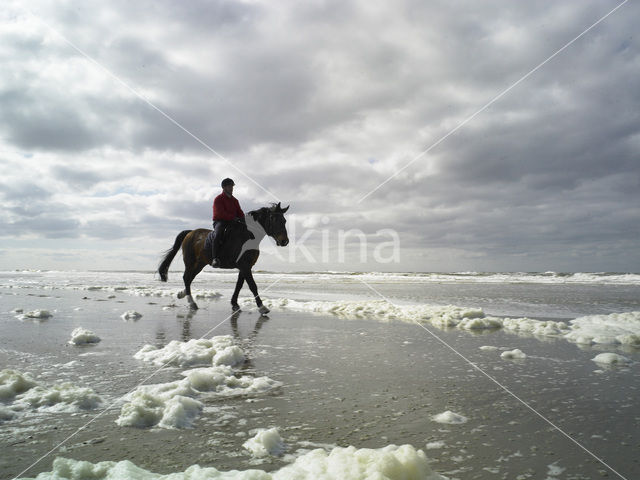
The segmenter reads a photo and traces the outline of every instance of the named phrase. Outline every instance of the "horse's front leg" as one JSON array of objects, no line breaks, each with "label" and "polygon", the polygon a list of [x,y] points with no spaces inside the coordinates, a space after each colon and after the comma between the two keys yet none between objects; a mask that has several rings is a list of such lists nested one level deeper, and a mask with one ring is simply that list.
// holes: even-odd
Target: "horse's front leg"
[{"label": "horse's front leg", "polygon": [[199,308],[192,296],[190,286],[197,273],[204,267],[200,267],[200,269],[186,269],[183,276],[184,283],[186,288],[178,294],[178,298],[182,298],[186,297],[190,307],[192,310],[196,310]]},{"label": "horse's front leg", "polygon": [[254,296],[259,312],[263,315],[267,314],[270,310],[265,306],[263,305],[262,301],[259,296],[257,286],[253,278],[252,273],[250,269],[243,271],[244,280],[245,279],[250,289]]},{"label": "horse's front leg", "polygon": [[231,299],[232,311],[236,312],[240,312],[240,307],[237,302],[238,302],[238,295],[241,290],[245,280],[244,276],[242,271],[239,271],[238,277],[234,292]]}]

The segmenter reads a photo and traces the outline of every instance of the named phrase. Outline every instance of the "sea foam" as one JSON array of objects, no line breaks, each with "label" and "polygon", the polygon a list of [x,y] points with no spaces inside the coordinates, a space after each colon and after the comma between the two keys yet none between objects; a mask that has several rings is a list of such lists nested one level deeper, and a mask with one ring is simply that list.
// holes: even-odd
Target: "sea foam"
[{"label": "sea foam", "polygon": [[510,351],[505,351],[501,353],[501,358],[506,359],[522,359],[526,358],[527,355],[519,349],[515,349]]},{"label": "sea foam", "polygon": [[259,458],[267,456],[278,456],[283,454],[286,449],[286,445],[281,437],[277,428],[274,427],[269,429],[259,429],[254,432],[249,432],[255,435],[244,443],[243,447],[249,451],[255,457]]},{"label": "sea foam", "polygon": [[581,317],[571,321],[571,332],[564,336],[570,341],[581,344],[602,344],[640,346],[640,312],[627,312],[625,313],[615,313],[607,315],[594,315]]},{"label": "sea foam", "polygon": [[409,445],[396,446],[390,445],[379,449],[358,449],[352,446],[344,448],[337,447],[328,452],[322,449],[316,449],[297,458],[293,463],[273,472],[268,473],[258,469],[222,472],[213,467],[203,467],[192,465],[184,471],[162,475],[145,470],[126,460],[118,462],[105,461],[94,464],[86,461],[78,461],[59,457],[54,460],[52,471],[39,474],[37,480],[68,480],[82,478],[90,478],[96,480],[143,480],[152,478],[156,480],[223,480],[377,480],[394,479],[417,480],[448,480],[431,470],[425,453]]},{"label": "sea foam", "polygon": [[601,353],[592,359],[594,362],[607,365],[619,365],[617,364],[624,365],[630,363],[630,359],[624,356],[618,354],[612,353]]},{"label": "sea foam", "polygon": [[70,382],[59,382],[49,386],[42,385],[26,373],[22,373],[15,370],[1,370],[0,375],[0,400],[5,403],[5,408],[15,411],[22,411],[28,409],[34,409],[54,411],[74,412],[96,408],[102,403],[101,397],[91,388],[77,386]]},{"label": "sea foam", "polygon": [[175,429],[193,427],[203,408],[203,403],[197,399],[204,395],[229,396],[262,394],[283,385],[265,376],[255,377],[247,375],[238,375],[232,367],[244,361],[245,357],[241,348],[233,344],[232,336],[218,336],[210,339],[192,339],[186,342],[172,341],[162,348],[146,345],[133,356],[137,359],[147,361],[159,366],[170,365],[181,367],[200,365],[211,365],[207,367],[189,369],[181,372],[183,379],[166,383],[140,386],[125,398],[126,402],[122,407],[120,415],[116,422],[119,426],[152,427]]},{"label": "sea foam", "polygon": [[51,312],[45,309],[36,309],[28,312],[17,315],[17,318],[21,320],[33,320],[42,321],[47,319],[53,316]]},{"label": "sea foam", "polygon": [[468,422],[468,418],[464,416],[448,410],[442,413],[432,416],[432,420],[438,423],[447,424],[460,424]]},{"label": "sea foam", "polygon": [[244,355],[241,349],[233,344],[233,338],[227,335],[214,337],[210,339],[192,339],[186,342],[172,341],[162,348],[147,344],[135,354],[134,358],[152,363],[159,366],[168,365],[183,367],[187,366],[212,364],[217,365],[234,365],[244,361]]},{"label": "sea foam", "polygon": [[[281,298],[268,300],[264,302],[269,308],[331,314],[345,318],[367,318],[385,321],[397,320],[409,322],[428,323],[439,328],[456,328],[466,330],[482,330],[502,328],[506,331],[537,336],[560,337],[572,342],[583,344],[604,344],[634,346],[640,346],[640,311],[580,317],[567,323],[559,321],[546,321],[527,318],[507,318],[487,316],[482,309],[462,307],[453,305],[441,306],[420,304],[408,305],[397,305],[384,300],[352,301],[303,301]],[[244,303],[249,303],[252,299],[244,299]]]},{"label": "sea foam", "polygon": [[121,426],[146,427],[179,428],[187,428],[191,426],[203,407],[202,403],[193,398],[197,393],[192,387],[188,380],[183,380],[161,384],[140,386],[127,397],[128,402],[122,407],[120,416],[115,422]]},{"label": "sea foam", "polygon": [[77,345],[96,343],[100,342],[102,340],[93,332],[88,330],[81,327],[78,327],[72,331],[71,338],[68,343],[70,344]]}]

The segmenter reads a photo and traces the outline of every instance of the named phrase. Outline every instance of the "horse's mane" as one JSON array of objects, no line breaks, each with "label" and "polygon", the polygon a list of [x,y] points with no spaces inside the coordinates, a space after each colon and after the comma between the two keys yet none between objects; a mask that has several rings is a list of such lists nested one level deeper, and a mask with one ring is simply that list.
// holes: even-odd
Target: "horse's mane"
[{"label": "horse's mane", "polygon": [[259,215],[262,215],[266,213],[274,213],[282,211],[282,209],[279,203],[270,203],[269,206],[264,207],[248,212],[250,214],[255,218]]}]

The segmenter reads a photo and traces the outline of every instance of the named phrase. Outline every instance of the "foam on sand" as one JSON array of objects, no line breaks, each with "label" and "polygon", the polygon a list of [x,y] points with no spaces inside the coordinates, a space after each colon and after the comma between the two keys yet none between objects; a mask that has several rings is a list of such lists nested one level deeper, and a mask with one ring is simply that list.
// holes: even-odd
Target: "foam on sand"
[{"label": "foam on sand", "polygon": [[88,330],[81,327],[78,327],[72,331],[71,338],[68,344],[78,345],[94,343],[100,342],[102,340],[93,332]]},{"label": "foam on sand", "polygon": [[227,335],[214,337],[210,339],[192,339],[186,342],[181,342],[176,340],[169,342],[165,347],[160,348],[147,344],[135,354],[134,358],[152,363],[159,366],[170,365],[182,367],[196,365],[234,365],[243,362],[245,357],[241,349],[233,344],[233,338]]},{"label": "foam on sand", "polygon": [[[568,323],[557,321],[546,321],[527,318],[506,318],[487,316],[481,308],[468,308],[451,305],[441,306],[424,304],[396,305],[384,300],[350,301],[298,301],[284,298],[267,300],[264,304],[273,309],[286,309],[337,315],[344,318],[371,319],[386,321],[396,320],[421,323],[428,323],[439,328],[455,328],[467,330],[481,330],[502,328],[506,331],[538,336],[562,337],[569,341],[582,344],[608,344],[640,347],[640,311],[580,317]],[[243,299],[246,304],[252,299]]]},{"label": "foam on sand", "polygon": [[299,457],[291,464],[270,473],[255,469],[242,471],[222,472],[213,467],[202,467],[194,465],[181,472],[162,475],[145,470],[126,460],[118,462],[105,461],[94,464],[86,461],[78,461],[59,457],[54,460],[52,471],[39,474],[37,480],[68,480],[84,478],[90,478],[94,480],[175,480],[211,480],[215,479],[234,480],[387,480],[395,479],[414,480],[446,480],[446,478],[432,471],[425,453],[409,445],[396,446],[391,445],[378,449],[357,449],[352,446],[345,448],[337,447],[328,452],[321,449],[314,450]]},{"label": "foam on sand", "polygon": [[571,341],[580,344],[598,344],[640,346],[640,312],[628,312],[626,313],[615,313],[607,315],[594,315],[581,317],[571,321],[571,332],[564,337]]},{"label": "foam on sand", "polygon": [[498,347],[494,346],[482,346],[478,349],[485,351],[494,351],[498,350]]},{"label": "foam on sand", "polygon": [[629,358],[618,354],[612,353],[601,353],[592,359],[594,362],[607,365],[625,365],[631,362]]},{"label": "foam on sand", "polygon": [[253,377],[247,375],[237,376],[232,368],[228,366],[216,366],[216,367],[192,369],[182,372],[192,386],[200,392],[213,392],[217,394],[225,396],[238,395],[247,395],[263,393],[267,392],[283,385],[282,383],[271,379],[267,376]]},{"label": "foam on sand", "polygon": [[153,427],[170,429],[191,428],[201,413],[204,405],[198,398],[204,395],[229,396],[261,394],[283,385],[267,377],[236,376],[234,370],[226,365],[217,367],[194,369],[183,372],[184,379],[166,383],[140,386],[125,398],[127,402],[122,406],[120,415],[116,421],[117,425],[142,428]]},{"label": "foam on sand", "polygon": [[203,408],[203,403],[193,398],[197,393],[192,387],[188,380],[183,380],[161,384],[140,386],[127,397],[128,402],[122,407],[120,416],[115,422],[121,426],[146,427],[157,426],[163,428],[187,428],[192,426],[194,421]]},{"label": "foam on sand", "polygon": [[121,318],[126,321],[132,320],[136,320],[140,319],[143,315],[140,313],[136,311],[132,310],[124,312],[121,316]]},{"label": "foam on sand", "polygon": [[173,341],[162,348],[146,345],[134,355],[135,358],[159,365],[189,366],[201,364],[213,366],[202,368],[194,368],[181,372],[183,379],[167,383],[140,386],[125,398],[126,402],[122,407],[120,415],[116,422],[120,426],[169,428],[167,429],[191,428],[205,406],[198,398],[204,395],[228,396],[261,394],[283,385],[265,376],[257,377],[246,375],[238,375],[232,366],[245,360],[244,351],[234,344],[232,336],[220,336],[209,339],[193,339],[186,342]]},{"label": "foam on sand", "polygon": [[102,403],[102,399],[89,387],[79,387],[69,382],[60,382],[50,386],[42,386],[28,374],[24,374],[14,370],[1,370],[0,375],[0,399],[5,403],[5,407],[13,411],[22,411],[30,408],[42,410],[72,412],[96,408]]},{"label": "foam on sand", "polygon": [[448,410],[442,413],[432,416],[432,420],[438,423],[447,424],[462,424],[467,422],[468,418]]},{"label": "foam on sand", "polygon": [[5,370],[0,371],[0,401],[12,401],[16,396],[21,394],[36,386],[37,382],[27,373],[24,374],[14,370],[5,369]]},{"label": "foam on sand", "polygon": [[268,429],[260,429],[250,432],[250,434],[256,433],[255,435],[244,443],[243,447],[249,451],[254,457],[259,458],[269,456],[278,456],[283,454],[286,449],[286,445],[281,437],[277,428],[275,427]]},{"label": "foam on sand", "polygon": [[35,310],[29,311],[25,313],[21,313],[20,315],[17,315],[17,318],[21,320],[35,320],[42,321],[48,319],[54,315],[49,311],[44,309],[37,309]]},{"label": "foam on sand", "polygon": [[7,407],[0,405],[0,422],[1,422],[13,419],[16,415],[16,413]]},{"label": "foam on sand", "polygon": [[[501,326],[490,318],[486,318],[482,310],[475,308],[466,308],[454,306],[412,305],[406,305],[398,306],[384,300],[358,301],[299,301],[281,298],[263,302],[270,308],[281,308],[320,313],[328,313],[347,318],[373,318],[381,320],[398,320],[428,322],[440,327],[481,328],[495,328]],[[247,304],[252,299],[244,299]]]},{"label": "foam on sand", "polygon": [[528,356],[519,349],[514,349],[514,350],[502,352],[501,354],[501,358],[506,359],[523,359],[527,357]]}]

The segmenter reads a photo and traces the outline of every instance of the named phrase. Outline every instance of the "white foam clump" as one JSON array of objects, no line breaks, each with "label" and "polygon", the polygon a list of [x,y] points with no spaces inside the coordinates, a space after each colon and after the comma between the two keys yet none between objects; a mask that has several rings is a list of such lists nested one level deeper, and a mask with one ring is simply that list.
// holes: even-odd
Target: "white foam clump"
[{"label": "white foam clump", "polygon": [[241,349],[233,344],[232,336],[227,336],[217,336],[210,339],[192,339],[186,342],[172,341],[162,348],[147,344],[135,354],[134,358],[152,363],[156,365],[163,365],[186,366],[211,364],[216,365],[235,365],[244,361],[245,357]]},{"label": "white foam clump", "polygon": [[132,310],[128,311],[127,311],[121,315],[121,318],[126,321],[129,320],[137,320],[143,316],[142,314],[136,311]]},{"label": "white foam clump", "polygon": [[191,428],[200,414],[204,406],[202,402],[195,398],[206,392],[223,396],[256,394],[268,391],[282,384],[267,377],[234,376],[233,368],[226,366],[217,367],[193,369],[182,372],[184,379],[168,383],[140,386],[126,398],[127,402],[122,406],[120,415],[116,422],[119,426],[128,426],[141,428],[154,427],[170,429]]},{"label": "white foam clump", "polygon": [[265,376],[259,377],[253,377],[245,375],[239,377],[234,374],[234,370],[228,366],[223,365],[213,367],[192,369],[182,372],[192,387],[200,392],[212,392],[222,395],[247,395],[267,392],[282,385],[282,383],[271,379]]},{"label": "white foam clump", "polygon": [[0,401],[9,402],[12,409],[23,410],[27,408],[44,409],[55,411],[73,412],[96,408],[102,403],[102,399],[93,389],[86,387],[79,387],[69,382],[61,382],[48,387],[40,385],[28,374],[23,374],[14,370],[1,370],[0,375]]},{"label": "white foam clump", "polygon": [[207,291],[205,292],[198,292],[194,295],[196,299],[216,299],[222,297],[222,294],[218,292],[214,291]]},{"label": "white foam clump", "polygon": [[320,313],[329,313],[348,318],[374,318],[384,320],[399,320],[423,322],[429,322],[438,327],[456,327],[466,329],[492,329],[501,327],[500,318],[486,317],[482,309],[461,307],[450,305],[446,306],[424,305],[396,305],[384,300],[356,301],[299,301],[282,298],[280,299],[271,299],[264,302],[269,308],[283,308]]},{"label": "white foam clump", "polygon": [[566,335],[570,330],[570,326],[563,322],[551,321],[544,321],[527,318],[505,318],[501,319],[502,325],[506,330],[522,333],[524,333],[541,336],[561,336]]},{"label": "white foam clump", "polygon": [[11,401],[18,395],[23,393],[36,386],[37,382],[27,373],[21,373],[14,370],[6,369],[1,371],[0,372],[0,401]]},{"label": "white foam clump", "polygon": [[571,332],[564,336],[568,340],[580,344],[600,344],[619,345],[640,346],[640,312],[628,312],[624,313],[615,313],[607,315],[596,315],[581,317],[571,321]]},{"label": "white foam clump", "polygon": [[102,399],[96,394],[94,390],[88,387],[79,387],[69,382],[62,382],[49,387],[37,386],[27,392],[21,396],[21,401],[25,402],[35,408],[46,408],[50,410],[70,412],[97,408],[102,403]]},{"label": "white foam clump", "polygon": [[170,429],[191,427],[193,423],[203,408],[203,403],[193,398],[197,393],[192,387],[188,380],[184,379],[179,381],[154,385],[141,385],[127,397],[128,402],[122,407],[120,416],[115,422],[121,426],[146,427],[156,426]]},{"label": "white foam clump", "polygon": [[298,301],[287,299],[275,299],[266,302],[270,308],[283,308],[320,313],[329,313],[348,318],[374,318],[384,320],[398,320],[423,323],[429,323],[440,328],[457,328],[467,330],[482,330],[503,328],[514,331],[525,332],[538,335],[560,335],[568,331],[569,327],[561,322],[541,321],[525,318],[503,318],[487,316],[481,308],[470,308],[451,305],[444,306],[428,305],[396,305],[384,300],[362,301]]},{"label": "white foam clump", "polygon": [[43,309],[38,309],[17,315],[20,320],[32,319],[39,320],[45,320],[53,316],[51,312],[47,310]]},{"label": "white foam clump", "polygon": [[618,354],[612,353],[601,353],[596,356],[591,360],[597,363],[609,365],[623,364],[627,364],[631,362],[629,358]]},{"label": "white foam clump", "polygon": [[277,429],[278,428],[274,427],[269,429],[259,429],[255,432],[255,436],[246,441],[242,446],[246,449],[255,457],[259,458],[269,456],[278,456],[284,453],[286,446]]},{"label": "white foam clump", "polygon": [[0,422],[9,420],[13,419],[16,415],[16,413],[7,407],[0,405]]},{"label": "white foam clump", "polygon": [[73,478],[91,478],[95,480],[143,480],[151,478],[155,480],[211,480],[215,479],[236,480],[385,480],[395,479],[416,480],[447,480],[446,478],[432,471],[425,453],[409,445],[398,446],[390,445],[379,449],[357,449],[353,446],[345,448],[337,447],[329,452],[321,449],[314,450],[299,457],[293,463],[273,472],[268,473],[258,469],[222,472],[213,467],[202,467],[193,464],[183,472],[161,475],[145,470],[126,460],[118,462],[104,461],[96,464],[58,457],[53,461],[53,471],[38,474],[37,480],[63,480],[69,478],[69,473],[73,471]]},{"label": "white foam clump", "polygon": [[100,337],[99,337],[93,332],[82,327],[78,327],[72,331],[70,341],[68,342],[69,344],[78,345],[93,343],[97,343],[101,341]]},{"label": "white foam clump", "polygon": [[425,446],[427,450],[444,448],[447,444],[445,442],[440,440],[441,441],[438,441],[428,442]]},{"label": "white foam clump", "polygon": [[508,359],[523,359],[527,357],[527,355],[519,349],[514,349],[514,350],[502,352],[501,354],[501,358]]},{"label": "white foam clump", "polygon": [[[446,306],[424,305],[396,305],[384,300],[358,301],[299,301],[283,298],[266,300],[265,304],[270,308],[282,308],[303,311],[332,314],[348,318],[371,318],[381,320],[398,320],[423,323],[427,322],[439,328],[456,328],[469,330],[492,329],[503,328],[508,331],[533,335],[562,337],[572,342],[584,344],[614,344],[640,346],[640,311],[581,317],[573,320],[569,324],[559,321],[545,321],[528,318],[503,318],[488,316],[479,308],[468,308],[451,305]],[[252,301],[246,298],[245,302]]]},{"label": "white foam clump", "polygon": [[163,384],[140,386],[126,398],[127,402],[122,408],[116,423],[122,426],[172,428],[191,428],[204,407],[197,397],[204,393],[224,396],[262,393],[273,389],[283,384],[266,377],[236,376],[232,366],[244,361],[245,357],[242,349],[234,345],[232,336],[220,336],[209,339],[193,339],[186,342],[172,341],[161,349],[148,344],[133,356],[138,359],[151,362],[158,365],[188,366],[202,364],[213,366],[205,368],[195,368],[181,372],[185,379]]},{"label": "white foam clump", "polygon": [[462,424],[467,422],[468,418],[462,415],[455,413],[448,410],[442,413],[432,416],[432,420],[438,423],[447,424]]}]

